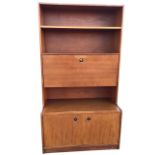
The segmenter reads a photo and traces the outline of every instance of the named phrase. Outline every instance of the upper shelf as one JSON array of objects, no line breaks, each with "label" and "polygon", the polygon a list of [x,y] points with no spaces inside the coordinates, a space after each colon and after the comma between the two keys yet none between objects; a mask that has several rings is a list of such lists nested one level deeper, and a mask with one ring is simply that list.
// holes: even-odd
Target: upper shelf
[{"label": "upper shelf", "polygon": [[41,25],[40,28],[43,29],[92,29],[107,30],[120,30],[121,28],[122,27],[110,26],[102,26],[104,27],[98,26],[96,27],[92,26],[94,27],[90,26],[51,26]]},{"label": "upper shelf", "polygon": [[[40,23],[42,28],[66,28],[71,29],[69,28],[80,29],[119,29],[122,25],[122,15],[123,7],[121,6],[117,7],[113,6],[109,7],[110,6],[84,6],[66,5],[64,6],[60,5],[40,5]],[[44,27],[44,25],[48,26],[49,27]],[[54,27],[57,26],[59,27]],[[116,27],[118,26],[119,28]]]}]

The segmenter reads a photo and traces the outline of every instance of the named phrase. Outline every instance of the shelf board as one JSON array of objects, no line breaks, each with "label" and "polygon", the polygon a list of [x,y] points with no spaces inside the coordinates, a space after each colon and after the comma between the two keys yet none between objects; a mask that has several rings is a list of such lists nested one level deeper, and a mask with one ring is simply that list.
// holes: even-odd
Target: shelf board
[{"label": "shelf board", "polygon": [[95,53],[89,52],[83,52],[79,53],[81,52],[74,53],[76,52],[70,53],[72,52],[43,52],[40,54],[47,55],[119,55],[119,52],[93,52]]},{"label": "shelf board", "polygon": [[55,112],[94,112],[98,111],[103,112],[115,112],[120,111],[120,108],[113,102],[109,99],[49,99],[51,100],[47,100],[43,110],[43,114],[47,114]]},{"label": "shelf board", "polygon": [[81,26],[49,26],[41,25],[40,28],[43,29],[89,29],[104,30],[117,30],[121,29],[121,27],[117,27],[113,26],[114,27],[110,26],[97,27],[93,27]]}]

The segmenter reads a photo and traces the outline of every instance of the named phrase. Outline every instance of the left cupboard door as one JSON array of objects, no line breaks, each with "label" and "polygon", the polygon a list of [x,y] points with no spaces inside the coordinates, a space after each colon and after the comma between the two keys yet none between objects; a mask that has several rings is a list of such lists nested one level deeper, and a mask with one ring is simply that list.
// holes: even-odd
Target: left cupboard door
[{"label": "left cupboard door", "polygon": [[[63,147],[67,147],[74,146],[78,144],[82,143],[81,130],[79,130],[79,125],[81,118],[81,116],[77,114],[71,113],[51,113],[49,114],[43,114],[42,120],[43,130],[43,147],[45,150],[48,149]],[[81,140],[78,137],[81,137]],[[80,125],[81,127],[81,124]]]}]

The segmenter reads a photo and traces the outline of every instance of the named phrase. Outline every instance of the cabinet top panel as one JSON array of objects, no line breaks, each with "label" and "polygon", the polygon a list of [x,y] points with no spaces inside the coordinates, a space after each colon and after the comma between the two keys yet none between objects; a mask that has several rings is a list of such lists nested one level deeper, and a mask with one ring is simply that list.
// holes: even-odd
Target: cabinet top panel
[{"label": "cabinet top panel", "polygon": [[113,5],[103,4],[105,5],[101,4],[70,4],[72,3],[68,4],[66,4],[60,3],[62,4],[58,3],[46,3],[40,2],[39,5],[42,6],[88,6],[92,7],[90,6],[104,7],[116,7],[116,8],[120,7],[124,7],[124,5]]}]

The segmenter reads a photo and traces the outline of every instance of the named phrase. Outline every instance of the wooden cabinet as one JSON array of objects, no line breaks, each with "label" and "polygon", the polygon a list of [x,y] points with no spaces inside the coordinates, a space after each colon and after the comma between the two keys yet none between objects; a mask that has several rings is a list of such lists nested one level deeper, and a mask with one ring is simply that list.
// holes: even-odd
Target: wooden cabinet
[{"label": "wooden cabinet", "polygon": [[44,143],[45,149],[55,148],[54,149],[63,147],[64,148],[70,146],[74,147],[84,145],[84,146],[111,145],[114,147],[117,147],[119,140],[120,123],[121,115],[121,111],[117,105],[111,104],[109,100],[97,99],[90,99],[92,100],[84,99],[74,99],[69,101],[61,100],[49,101],[43,111],[43,115]]},{"label": "wooden cabinet", "polygon": [[43,98],[43,108],[41,116],[42,128],[42,136],[43,152],[69,151],[99,149],[113,149],[119,148],[120,140],[121,118],[121,110],[117,104],[118,80],[120,53],[120,44],[122,28],[122,16],[123,6],[100,6],[78,5],[39,4],[40,22],[40,33],[41,55],[42,88]]}]

